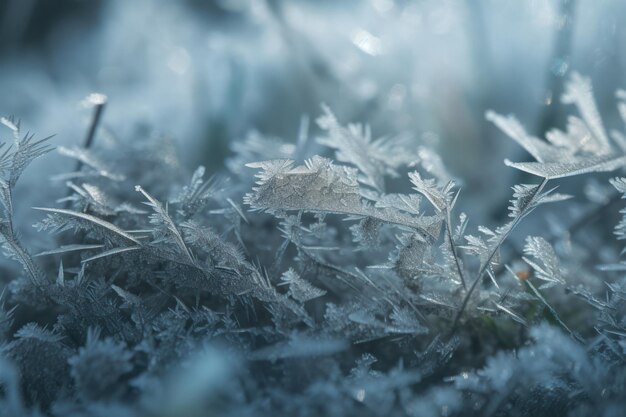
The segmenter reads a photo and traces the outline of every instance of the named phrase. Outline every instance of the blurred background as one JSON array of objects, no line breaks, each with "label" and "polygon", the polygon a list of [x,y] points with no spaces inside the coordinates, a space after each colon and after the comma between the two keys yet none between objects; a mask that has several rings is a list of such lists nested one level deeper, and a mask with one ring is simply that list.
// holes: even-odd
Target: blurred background
[{"label": "blurred background", "polygon": [[[528,156],[483,118],[487,109],[518,116],[529,132],[540,136],[551,127],[564,128],[566,116],[575,110],[559,102],[564,82],[574,70],[592,79],[597,103],[608,128],[621,128],[614,100],[615,89],[625,86],[626,2],[615,0],[537,0],[515,1],[481,0],[214,0],[109,0],[0,0],[0,113],[21,118],[23,126],[41,136],[56,134],[54,145],[81,145],[92,113],[81,104],[88,93],[101,92],[109,97],[102,125],[126,140],[150,131],[174,137],[185,165],[190,170],[203,163],[211,173],[222,170],[232,142],[253,131],[295,142],[303,115],[310,117],[313,136],[321,102],[329,105],[342,122],[367,122],[374,136],[409,134],[417,147],[424,144],[437,149],[449,171],[463,182],[463,199],[469,208],[482,204],[483,209],[471,214],[488,223],[505,212],[511,184],[520,181],[519,173],[502,165],[504,156],[519,161]],[[47,199],[45,190],[32,194],[32,184],[68,161],[56,156],[38,161],[21,186],[23,197],[31,206]]]}]

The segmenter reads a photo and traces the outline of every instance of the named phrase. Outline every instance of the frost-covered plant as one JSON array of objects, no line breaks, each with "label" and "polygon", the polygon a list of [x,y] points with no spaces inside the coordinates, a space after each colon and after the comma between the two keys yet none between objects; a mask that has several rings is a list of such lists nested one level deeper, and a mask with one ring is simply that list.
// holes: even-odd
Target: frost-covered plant
[{"label": "frost-covered plant", "polygon": [[125,385],[120,383],[120,378],[129,373],[132,369],[131,359],[133,354],[126,350],[125,346],[110,339],[99,340],[99,330],[89,330],[85,346],[80,348],[77,354],[68,360],[71,369],[71,373],[78,396],[88,401],[103,400],[115,395]]},{"label": "frost-covered plant", "polygon": [[[208,178],[202,166],[186,178],[167,139],[154,138],[125,142],[112,135],[83,148],[59,148],[62,156],[79,161],[76,170],[55,177],[70,190],[49,207],[38,207],[37,230],[55,233],[58,245],[31,256],[21,243],[12,216],[12,192],[26,163],[48,150],[43,143],[21,138],[16,122],[2,119],[15,137],[15,145],[0,158],[5,250],[24,267],[7,281],[0,311],[0,415],[217,415],[449,416],[458,415],[617,415],[624,408],[626,339],[624,262],[618,261],[615,248],[602,254],[604,272],[599,272],[585,240],[567,233],[569,217],[554,219],[544,233],[525,233],[520,224],[542,205],[550,203],[586,208],[548,186],[548,181],[588,173],[616,170],[626,165],[622,136],[605,133],[587,80],[574,74],[563,99],[576,105],[582,118],[570,117],[566,131],[550,131],[545,141],[528,135],[516,119],[489,112],[486,117],[519,143],[537,160],[506,165],[542,178],[539,183],[514,185],[506,222],[499,226],[470,226],[471,217],[459,211],[464,196],[432,148],[411,145],[403,136],[374,139],[368,126],[342,124],[326,106],[318,122],[317,144],[310,143],[305,122],[297,145],[256,134],[234,144],[229,175]],[[404,181],[406,191],[390,191],[389,180]],[[626,179],[610,181],[621,194],[626,194]],[[625,219],[616,226],[617,239],[625,238]],[[314,146],[318,155],[305,155]]]}]

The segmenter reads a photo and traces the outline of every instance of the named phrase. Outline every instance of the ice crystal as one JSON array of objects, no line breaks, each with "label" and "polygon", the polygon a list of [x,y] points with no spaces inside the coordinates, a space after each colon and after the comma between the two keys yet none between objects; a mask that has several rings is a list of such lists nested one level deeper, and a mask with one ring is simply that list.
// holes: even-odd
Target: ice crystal
[{"label": "ice crystal", "polygon": [[[626,281],[617,243],[597,224],[626,193],[626,178],[610,180],[619,195],[612,195],[607,185],[586,201],[555,190],[558,178],[625,167],[624,141],[603,127],[587,81],[575,75],[565,89],[565,102],[575,104],[582,117],[569,119],[566,131],[550,130],[545,141],[528,134],[516,118],[489,113],[487,117],[530,153],[537,161],[506,164],[541,177],[541,183],[513,185],[511,199],[493,216],[469,206],[434,148],[399,136],[374,136],[375,129],[354,124],[343,126],[326,106],[320,118],[317,143],[307,143],[308,125],[303,123],[297,144],[256,133],[234,144],[228,172],[209,177],[203,165],[185,175],[166,141],[150,137],[125,144],[110,138],[96,146],[60,148],[60,153],[79,162],[75,169],[51,180],[65,179],[66,191],[58,191],[57,201],[35,209],[37,231],[50,231],[55,235],[37,242],[37,254],[32,256],[13,216],[14,188],[27,163],[49,150],[45,142],[21,135],[15,119],[1,119],[15,141],[0,154],[1,234],[5,255],[19,262],[2,265],[7,284],[0,296],[0,416],[27,415],[75,416],[216,415],[449,416],[482,415],[618,415],[624,406],[626,338]],[[614,227],[618,241],[626,237],[626,219]],[[563,184],[567,191],[579,197],[579,190]],[[625,115],[623,92],[618,109]]]}]

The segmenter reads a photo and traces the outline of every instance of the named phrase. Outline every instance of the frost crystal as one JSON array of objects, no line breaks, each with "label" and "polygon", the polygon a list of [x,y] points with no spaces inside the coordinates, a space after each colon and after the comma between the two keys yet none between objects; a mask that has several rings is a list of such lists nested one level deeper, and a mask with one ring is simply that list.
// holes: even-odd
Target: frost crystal
[{"label": "frost crystal", "polygon": [[[309,142],[308,116],[302,118],[297,142],[254,133],[232,145],[226,173],[209,164],[186,173],[169,139],[138,132],[129,140],[116,138],[116,125],[95,143],[93,122],[87,147],[60,147],[60,153],[79,162],[74,170],[52,178],[52,204],[25,211],[16,183],[28,163],[49,150],[47,143],[22,134],[17,120],[1,118],[14,143],[0,146],[0,240],[7,262],[3,262],[0,292],[0,416],[246,416],[269,415],[388,416],[623,415],[626,352],[626,267],[619,241],[626,239],[626,208],[611,237],[615,207],[626,195],[626,178],[600,181],[557,184],[580,197],[559,206],[549,205],[571,198],[547,183],[562,177],[621,168],[626,164],[626,137],[604,129],[587,80],[575,74],[565,88],[564,102],[575,104],[581,117],[569,117],[565,130],[549,130],[545,141],[529,134],[515,118],[488,112],[486,117],[530,153],[537,161],[506,164],[543,178],[535,184],[514,184],[508,206],[504,198],[490,208],[484,195],[474,195],[476,178],[469,179],[462,195],[426,133],[420,140],[408,133],[376,139],[365,125],[342,125],[327,107],[309,134],[322,136]],[[302,50],[297,59],[322,84],[344,81],[345,69],[354,64],[325,67],[322,55],[313,57],[299,25],[292,25],[293,10],[274,1],[254,11],[269,19]],[[20,217],[37,216],[36,231],[51,231],[53,236],[22,236],[23,224],[14,217],[14,204]],[[392,15],[392,7],[414,13],[401,2],[377,1],[371,6]],[[617,94],[619,112],[626,122],[626,92]],[[33,180],[28,184],[36,192],[47,186]],[[228,9],[233,18],[246,8]],[[365,107],[383,109],[375,99]],[[238,68],[235,60],[228,62],[228,71]],[[391,86],[394,95],[407,87]],[[419,99],[411,85],[411,101]]]},{"label": "frost crystal", "polygon": [[624,144],[619,135],[613,135],[614,143],[609,140],[593,98],[590,81],[575,73],[567,84],[562,100],[565,103],[575,104],[583,119],[569,117],[567,131],[551,130],[546,136],[550,143],[544,142],[539,139],[527,135],[520,123],[514,117],[503,117],[491,111],[487,112],[486,118],[517,142],[539,162],[524,162],[518,163],[505,160],[505,165],[548,179],[552,179],[566,177],[594,172],[612,171],[626,165],[626,157],[624,153]]},{"label": "frost crystal", "polygon": [[322,296],[326,294],[326,291],[315,287],[301,277],[291,268],[283,274],[281,279],[284,283],[289,285],[289,295],[299,302],[305,302]]},{"label": "frost crystal", "polygon": [[539,288],[546,288],[558,284],[565,284],[559,265],[559,261],[553,248],[545,239],[538,237],[528,236],[526,240],[526,244],[524,248],[524,253],[527,257],[523,257],[524,261],[532,267],[536,274],[537,278],[547,282]]}]

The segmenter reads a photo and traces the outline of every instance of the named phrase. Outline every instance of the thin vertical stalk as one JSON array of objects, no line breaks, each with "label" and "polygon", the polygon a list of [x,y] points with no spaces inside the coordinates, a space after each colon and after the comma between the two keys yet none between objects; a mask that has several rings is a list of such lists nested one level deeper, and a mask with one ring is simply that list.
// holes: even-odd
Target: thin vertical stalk
[{"label": "thin vertical stalk", "polygon": [[481,266],[475,279],[467,292],[459,309],[454,319],[450,332],[450,337],[454,334],[458,326],[458,324],[463,314],[472,295],[485,273],[489,267],[492,260],[500,247],[513,230],[521,221],[533,209],[536,199],[549,181],[547,178],[544,178],[535,191],[527,205],[524,207],[523,211],[518,214],[511,223],[507,230],[499,236],[497,241],[493,244],[486,260]]},{"label": "thin vertical stalk", "polygon": [[464,289],[467,290],[466,282],[463,270],[460,264],[459,256],[456,245],[454,241],[453,236],[451,229],[451,217],[450,210],[447,206],[445,210],[446,222],[446,226],[447,234],[450,245],[451,250],[455,261],[456,267]]},{"label": "thin vertical stalk", "polygon": [[[90,125],[85,138],[84,144],[84,148],[88,149],[92,146],[95,136],[98,127],[107,102],[107,97],[101,94],[94,93],[87,98],[88,102],[94,105],[94,108],[92,116]],[[82,162],[78,160],[77,166],[75,170],[78,171],[82,168]]]},{"label": "thin vertical stalk", "polygon": [[[93,105],[94,107],[90,124],[85,138],[83,147],[88,150],[92,145],[94,141],[96,132],[103,114],[107,102],[107,98],[104,94],[94,93],[87,96],[86,102]],[[78,160],[74,171],[79,172],[83,166],[83,162]],[[69,209],[71,205],[71,200],[68,199],[65,204],[65,208]],[[71,187],[67,193],[66,198],[69,198],[72,192]]]},{"label": "thin vertical stalk", "polygon": [[556,310],[552,307],[539,291],[530,281],[525,281],[526,285],[530,288],[535,295],[548,309],[560,326],[569,333],[572,338],[581,343],[585,342],[567,326],[560,317]]}]

